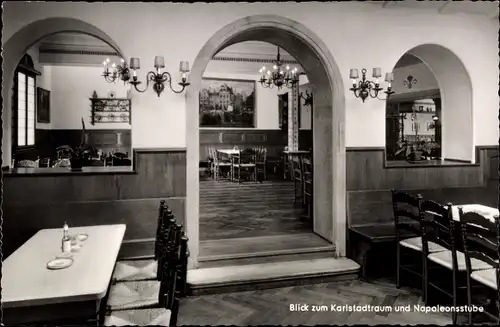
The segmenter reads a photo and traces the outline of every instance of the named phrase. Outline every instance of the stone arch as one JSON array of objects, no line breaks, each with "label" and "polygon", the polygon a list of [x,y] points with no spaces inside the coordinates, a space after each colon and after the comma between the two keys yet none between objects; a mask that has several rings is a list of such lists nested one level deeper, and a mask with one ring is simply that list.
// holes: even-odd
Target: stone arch
[{"label": "stone arch", "polygon": [[58,17],[56,18],[49,18],[36,21],[22,28],[9,38],[3,45],[3,68],[4,86],[2,89],[2,95],[3,99],[2,104],[3,109],[2,114],[3,137],[2,140],[2,158],[4,166],[10,164],[11,156],[11,135],[10,131],[11,127],[11,100],[10,91],[13,87],[13,75],[18,63],[26,52],[34,45],[43,39],[51,35],[63,32],[76,32],[86,34],[93,36],[110,45],[119,55],[123,57],[122,52],[116,43],[105,33],[95,26],[84,21],[72,18]]},{"label": "stone arch", "polygon": [[405,54],[409,54],[421,60],[429,69],[433,74],[439,86],[441,97],[441,108],[442,158],[455,160],[475,162],[475,156],[473,126],[473,88],[469,73],[462,61],[453,51],[441,45],[428,43],[416,46],[406,51],[400,58]]},{"label": "stone arch", "polygon": [[316,34],[299,23],[280,16],[270,15],[257,15],[243,18],[230,23],[215,33],[206,43],[196,57],[190,75],[191,86],[186,91],[187,151],[187,177],[186,226],[190,241],[191,262],[189,266],[194,268],[197,264],[199,241],[199,178],[198,174],[199,152],[199,107],[198,98],[202,77],[206,67],[213,56],[219,51],[232,44],[247,41],[265,41],[281,47],[297,59],[306,72],[309,80],[314,87],[314,126],[313,137],[314,149],[313,153],[314,171],[314,228],[315,232],[335,244],[337,256],[345,256],[346,238],[346,168],[344,124],[345,120],[345,92],[341,73],[328,48]]}]

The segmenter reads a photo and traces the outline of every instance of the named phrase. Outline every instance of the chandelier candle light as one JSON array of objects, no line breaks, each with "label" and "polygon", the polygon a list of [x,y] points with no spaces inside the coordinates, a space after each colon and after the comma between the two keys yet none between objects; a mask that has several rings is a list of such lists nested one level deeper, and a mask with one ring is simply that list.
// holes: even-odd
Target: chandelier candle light
[{"label": "chandelier candle light", "polygon": [[275,86],[280,90],[284,86],[290,88],[299,81],[299,75],[296,68],[291,69],[287,64],[286,70],[281,69],[283,64],[281,60],[279,47],[278,46],[277,57],[276,61],[274,61],[273,70],[268,70],[265,66],[260,69],[259,72],[261,76],[260,82],[263,87],[268,88],[272,88]]},{"label": "chandelier candle light", "polygon": [[148,72],[146,76],[146,87],[142,90],[138,88],[138,85],[142,83],[137,79],[137,70],[140,69],[140,62],[139,58],[130,58],[130,68],[132,71],[132,79],[130,82],[138,92],[143,93],[148,89],[150,83],[153,83],[153,89],[159,97],[165,88],[165,83],[168,83],[171,90],[175,93],[181,93],[190,83],[188,82],[189,62],[185,61],[180,61],[181,82],[177,83],[183,87],[179,90],[172,89],[172,79],[170,73],[161,71],[165,66],[164,57],[160,56],[156,56],[154,60],[154,66],[156,70]]},{"label": "chandelier candle light", "polygon": [[[352,81],[353,87],[349,89],[355,94],[356,98],[360,98],[364,103],[368,96],[382,100],[386,100],[378,98],[378,93],[384,89],[380,87],[379,80],[381,76],[381,68],[373,68],[373,78],[375,78],[374,82],[366,79],[366,74],[367,70],[363,68],[361,71],[362,75],[361,80],[358,81],[359,75],[358,69],[350,69],[350,78]],[[385,80],[388,84],[387,91],[383,91],[387,96],[387,98],[394,93],[391,89],[392,89],[391,85],[394,79],[393,73],[391,72],[385,74]]]},{"label": "chandelier candle light", "polygon": [[121,65],[117,65],[113,62],[111,66],[111,72],[109,68],[110,60],[108,57],[103,63],[104,67],[104,71],[102,76],[104,76],[105,80],[110,83],[115,83],[118,78],[124,82],[124,84],[129,81],[130,78],[129,69],[127,66],[127,64],[123,58],[121,58]]}]

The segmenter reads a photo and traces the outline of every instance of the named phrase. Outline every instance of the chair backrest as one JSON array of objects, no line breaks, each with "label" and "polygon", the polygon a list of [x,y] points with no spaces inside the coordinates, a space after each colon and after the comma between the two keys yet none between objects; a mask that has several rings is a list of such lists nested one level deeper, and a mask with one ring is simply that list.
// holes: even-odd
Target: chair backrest
[{"label": "chair backrest", "polygon": [[159,298],[159,303],[164,307],[171,309],[174,303],[175,292],[177,287],[177,281],[178,267],[180,259],[180,250],[181,232],[182,226],[174,223],[171,227],[167,242],[172,244],[172,250],[167,252],[169,252],[167,260],[157,264],[159,264],[158,268],[160,271],[160,265],[161,263],[161,276]]},{"label": "chair backrest", "polygon": [[155,260],[158,260],[159,256],[160,250],[163,244],[163,239],[161,236],[163,232],[163,228],[165,221],[165,216],[164,212],[168,209],[168,204],[167,206],[165,200],[161,200],[160,202],[159,209],[159,214],[157,220],[157,227],[156,232],[155,245],[154,254]]},{"label": "chair backrest", "polygon": [[426,258],[429,253],[429,248],[428,246],[429,242],[435,243],[451,251],[452,251],[454,269],[458,269],[456,258],[455,224],[452,218],[452,214],[451,210],[453,204],[449,203],[445,206],[431,200],[426,200],[421,202],[420,210],[423,251]]},{"label": "chair backrest", "polygon": [[256,157],[256,162],[261,163],[265,163],[267,158],[267,148],[261,147],[257,147],[259,148],[254,148],[255,153]]},{"label": "chair backrest", "polygon": [[252,149],[245,149],[239,151],[239,154],[234,156],[236,166],[237,165],[243,163],[255,163],[256,161],[256,155],[254,150]]},{"label": "chair backrest", "polygon": [[[413,196],[405,192],[397,191],[393,189],[392,191],[392,200],[394,219],[396,231],[396,238],[399,243],[400,231],[405,230],[412,232],[418,235],[421,235],[421,225],[420,206],[423,199],[421,195]],[[418,221],[418,226],[414,223]]]},{"label": "chair backrest", "polygon": [[312,179],[313,173],[313,168],[311,159],[307,157],[302,157],[302,163],[304,178],[308,180]]},{"label": "chair backrest", "polygon": [[460,221],[464,246],[464,250],[466,259],[466,267],[469,274],[471,270],[471,258],[477,259],[487,263],[488,264],[497,269],[497,274],[499,267],[499,259],[500,225],[498,216],[495,217],[495,221],[491,222],[488,218],[478,213],[472,212],[464,213],[462,208],[459,208]]}]

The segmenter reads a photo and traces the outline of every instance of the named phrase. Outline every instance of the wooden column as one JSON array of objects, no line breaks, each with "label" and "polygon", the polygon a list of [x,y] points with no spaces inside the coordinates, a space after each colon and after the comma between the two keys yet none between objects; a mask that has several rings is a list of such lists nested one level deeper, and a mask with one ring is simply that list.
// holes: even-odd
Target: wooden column
[{"label": "wooden column", "polygon": [[297,82],[290,90],[289,95],[289,103],[288,108],[289,112],[288,119],[289,119],[288,124],[288,146],[289,150],[294,151],[298,151],[299,145],[299,86]]}]

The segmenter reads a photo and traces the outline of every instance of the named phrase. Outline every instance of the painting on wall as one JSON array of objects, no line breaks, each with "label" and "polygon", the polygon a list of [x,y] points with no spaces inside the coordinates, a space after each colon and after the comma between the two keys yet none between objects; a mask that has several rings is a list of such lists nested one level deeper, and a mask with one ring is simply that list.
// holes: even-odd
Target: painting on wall
[{"label": "painting on wall", "polygon": [[50,91],[44,89],[39,87],[37,87],[37,122],[40,123],[50,123]]},{"label": "painting on wall", "polygon": [[217,79],[215,78],[203,78],[199,98],[199,104],[200,110],[199,115],[200,123],[200,127],[222,127],[245,128],[251,128],[255,127],[255,81],[250,80]]}]

